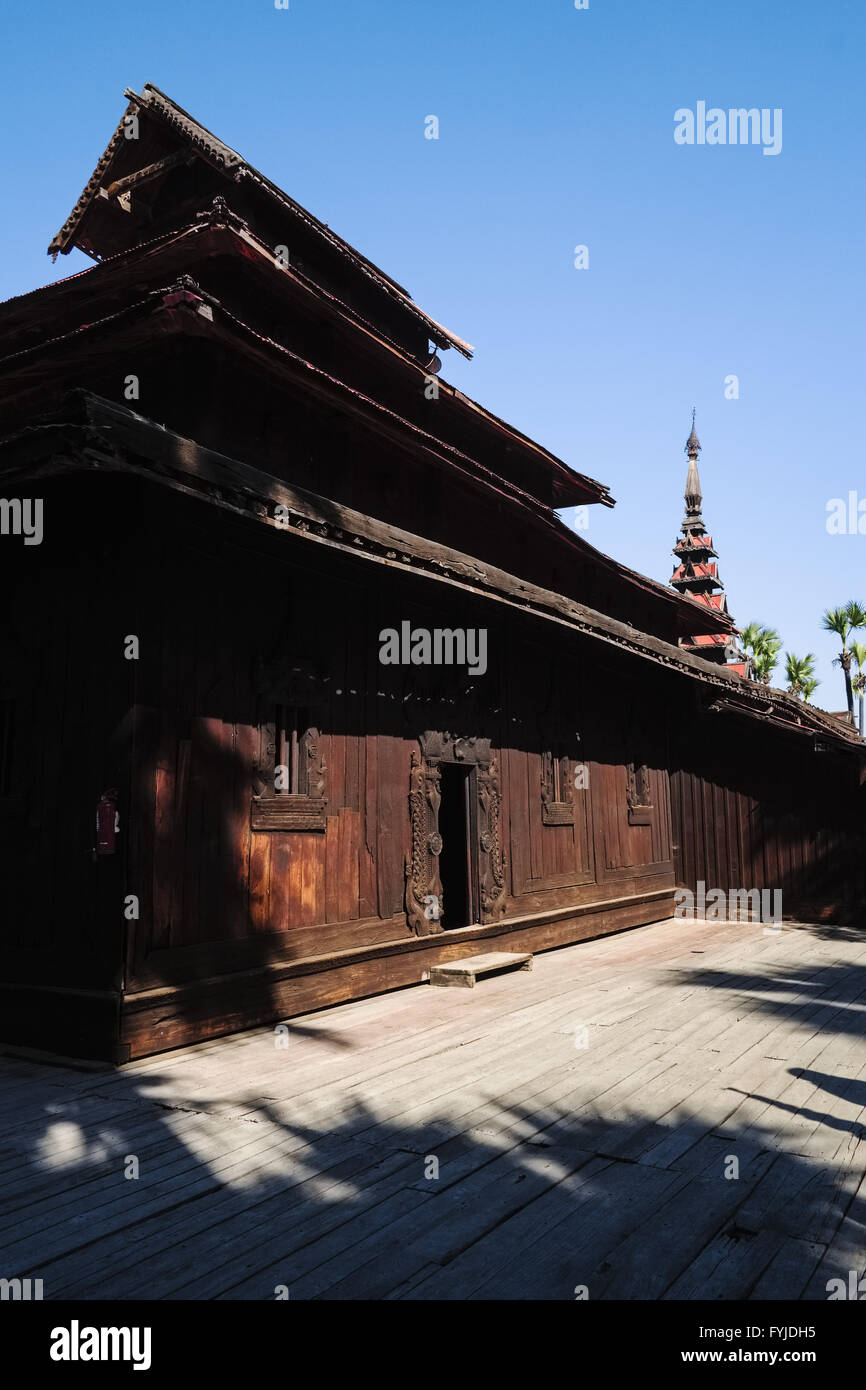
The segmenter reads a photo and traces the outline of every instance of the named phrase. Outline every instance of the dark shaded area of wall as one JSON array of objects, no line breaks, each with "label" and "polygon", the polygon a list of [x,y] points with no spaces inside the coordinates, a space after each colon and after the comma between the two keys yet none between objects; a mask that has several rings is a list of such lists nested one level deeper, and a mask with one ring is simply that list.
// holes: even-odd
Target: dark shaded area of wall
[{"label": "dark shaded area of wall", "polygon": [[682,720],[676,732],[671,788],[677,881],[694,891],[701,880],[708,888],[782,890],[784,914],[808,920],[854,920],[861,914],[866,878],[866,846],[864,832],[864,795],[858,758],[816,748],[811,737],[785,734],[735,715],[693,712]]}]

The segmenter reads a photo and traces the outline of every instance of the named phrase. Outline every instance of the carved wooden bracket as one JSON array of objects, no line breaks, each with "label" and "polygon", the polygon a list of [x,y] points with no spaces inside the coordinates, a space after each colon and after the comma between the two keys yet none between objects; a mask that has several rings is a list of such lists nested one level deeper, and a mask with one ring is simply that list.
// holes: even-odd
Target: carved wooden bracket
[{"label": "carved wooden bracket", "polygon": [[420,750],[412,751],[409,795],[412,847],[405,860],[406,891],[405,900],[408,924],[417,935],[443,931],[440,919],[444,909],[439,864],[442,841],[439,826],[439,808],[441,800],[440,763],[445,762],[459,763],[476,767],[477,806],[475,819],[477,838],[476,852],[480,893],[480,913],[482,922],[493,922],[505,913],[505,880],[506,858],[502,848],[501,823],[501,791],[497,761],[492,753],[489,739],[459,736],[449,732],[427,731],[419,738]]}]

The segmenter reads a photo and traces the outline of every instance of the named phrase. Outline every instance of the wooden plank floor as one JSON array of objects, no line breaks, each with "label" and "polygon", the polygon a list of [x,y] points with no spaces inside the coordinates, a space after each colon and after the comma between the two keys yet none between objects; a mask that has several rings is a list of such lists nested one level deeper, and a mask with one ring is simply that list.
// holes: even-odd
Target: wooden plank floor
[{"label": "wooden plank floor", "polygon": [[415,988],[139,1062],[114,1073],[84,1073],[8,1057],[0,1060],[0,1276],[42,1278],[45,1298],[271,1299],[282,1285],[293,1299],[574,1299],[584,1287],[590,1298],[826,1299],[828,1279],[866,1273],[866,937],[848,928],[668,922],[535,957],[535,968],[480,981],[474,991]]}]

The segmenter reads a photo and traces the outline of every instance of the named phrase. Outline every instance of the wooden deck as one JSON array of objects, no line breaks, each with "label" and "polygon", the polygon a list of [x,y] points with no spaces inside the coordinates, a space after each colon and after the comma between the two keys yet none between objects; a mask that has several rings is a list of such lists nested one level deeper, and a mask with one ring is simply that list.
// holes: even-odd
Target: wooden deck
[{"label": "wooden deck", "polygon": [[826,1280],[866,1266],[866,936],[841,928],[803,926],[767,933],[758,925],[669,922],[536,957],[533,969],[482,980],[473,991],[418,988],[346,1005],[288,1023],[282,1036],[261,1030],[141,1061],[114,1073],[85,1073],[0,1057],[0,1276],[43,1278],[45,1298],[273,1299],[279,1285],[294,1299],[572,1299],[582,1284],[591,1298],[826,1298]]}]

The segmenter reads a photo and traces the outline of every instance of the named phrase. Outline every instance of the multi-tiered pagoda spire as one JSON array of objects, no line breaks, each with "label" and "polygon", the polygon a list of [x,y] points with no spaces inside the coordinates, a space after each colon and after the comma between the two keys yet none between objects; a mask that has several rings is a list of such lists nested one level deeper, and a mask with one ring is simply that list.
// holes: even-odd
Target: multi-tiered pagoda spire
[{"label": "multi-tiered pagoda spire", "polygon": [[[718,570],[717,555],[702,516],[702,497],[698,463],[698,455],[702,447],[697,436],[693,409],[691,432],[685,447],[689,460],[685,491],[686,514],[681,525],[681,536],[673,550],[677,563],[670,581],[674,588],[717,613],[728,615],[727,598]],[[693,637],[680,639],[680,645],[706,660],[729,667],[741,675],[747,674],[744,658],[737,648],[735,636],[721,633],[702,634],[698,630]]]}]

